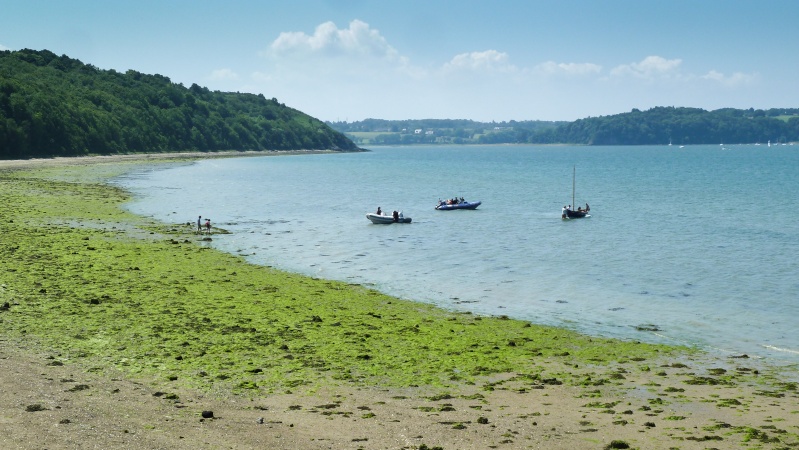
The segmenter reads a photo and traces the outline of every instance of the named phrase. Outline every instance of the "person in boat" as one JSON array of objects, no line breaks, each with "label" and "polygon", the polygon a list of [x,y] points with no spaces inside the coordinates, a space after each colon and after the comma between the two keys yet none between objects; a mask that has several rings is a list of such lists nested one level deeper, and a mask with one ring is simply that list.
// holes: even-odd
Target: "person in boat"
[{"label": "person in boat", "polygon": [[583,210],[582,206],[578,206],[578,207],[577,211],[580,212],[584,211]]},{"label": "person in boat", "polygon": [[588,203],[586,203],[585,210],[585,212],[589,212],[590,211],[590,207],[589,207]]},{"label": "person in boat", "polygon": [[399,220],[399,212],[395,210],[393,212],[393,220],[394,222],[398,222]]},{"label": "person in boat", "polygon": [[565,219],[567,218],[567,212],[568,210],[566,205],[564,205],[562,209],[562,218]]},{"label": "person in boat", "polygon": [[376,213],[378,215],[382,215],[382,211],[380,206],[378,206]]}]

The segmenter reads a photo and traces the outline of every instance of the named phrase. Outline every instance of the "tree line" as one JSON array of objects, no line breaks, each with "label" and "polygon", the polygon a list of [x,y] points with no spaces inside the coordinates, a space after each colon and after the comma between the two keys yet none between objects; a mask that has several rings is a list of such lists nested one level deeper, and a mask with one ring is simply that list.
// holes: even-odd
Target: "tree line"
[{"label": "tree line", "polygon": [[[483,122],[461,119],[386,120],[380,119],[367,119],[362,121],[352,122],[327,122],[331,127],[346,134],[357,143],[367,143],[381,145],[403,145],[443,143],[452,144],[470,144],[479,143],[483,144],[517,142],[526,142],[536,133],[552,129],[568,122],[544,121],[521,121]],[[363,134],[370,134],[369,138],[363,138]]]},{"label": "tree line", "polygon": [[187,88],[161,75],[149,75],[132,70],[122,73],[112,70],[103,70],[64,55],[59,56],[47,50],[39,51],[26,49],[18,51],[0,51],[0,159],[25,159],[35,157],[101,155],[144,152],[151,153],[179,151],[274,150],[358,150],[357,146],[349,139],[323,122],[262,95],[212,91],[194,84]]},{"label": "tree line", "polygon": [[768,141],[778,143],[799,141],[799,108],[784,108],[764,110],[727,108],[711,111],[695,108],[656,107],[645,111],[634,109],[628,113],[601,117],[582,119],[566,124],[540,136],[541,141],[562,142],[591,145],[660,145],[671,143],[675,145],[764,143]]},{"label": "tree line", "polygon": [[487,123],[464,120],[443,120],[393,121],[370,119],[359,122],[328,122],[332,127],[347,134],[357,142],[362,142],[364,133],[370,132],[369,144],[554,144],[603,145],[666,145],[717,144],[764,143],[768,141],[779,143],[799,141],[799,108],[776,108],[765,110],[727,108],[711,111],[697,108],[677,107],[656,107],[645,111],[634,109],[630,112],[607,116],[591,117],[570,122],[516,121]]}]

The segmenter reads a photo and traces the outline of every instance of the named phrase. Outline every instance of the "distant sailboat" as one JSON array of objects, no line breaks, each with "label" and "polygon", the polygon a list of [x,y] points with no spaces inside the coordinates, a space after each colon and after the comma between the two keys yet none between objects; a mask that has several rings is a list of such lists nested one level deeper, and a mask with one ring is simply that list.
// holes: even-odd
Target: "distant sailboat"
[{"label": "distant sailboat", "polygon": [[771,144],[769,139],[768,143],[768,147],[771,147]]},{"label": "distant sailboat", "polygon": [[[586,202],[586,207],[584,210],[581,208],[577,210],[573,210],[568,208],[565,209],[562,215],[562,219],[574,219],[579,218],[592,217],[588,213],[590,209],[589,205]],[[576,172],[576,165],[573,169],[573,178],[572,201],[573,206],[575,202]]]}]

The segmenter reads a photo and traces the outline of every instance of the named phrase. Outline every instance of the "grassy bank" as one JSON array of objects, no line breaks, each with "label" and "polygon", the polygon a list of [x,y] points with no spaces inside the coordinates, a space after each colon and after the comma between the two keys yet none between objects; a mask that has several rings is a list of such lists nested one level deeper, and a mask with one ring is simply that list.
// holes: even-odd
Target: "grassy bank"
[{"label": "grassy bank", "polygon": [[[518,397],[524,406],[533,398],[554,417],[565,413],[559,404],[576,403],[556,427],[577,426],[581,433],[597,433],[602,422],[613,433],[633,439],[655,426],[655,419],[670,427],[657,442],[691,439],[699,446],[703,439],[742,443],[759,448],[797,447],[797,383],[784,382],[739,358],[705,364],[703,355],[690,349],[598,338],[502,317],[482,317],[397,299],[359,285],[305,277],[247,263],[242,258],[209,248],[206,236],[194,234],[194,224],[163,224],[130,214],[121,207],[130,195],[103,182],[137,167],[138,162],[124,162],[4,168],[0,170],[0,344],[27,343],[49,354],[53,365],[75,364],[97,373],[121,372],[133,379],[147,380],[165,391],[190,389],[259,399],[296,392],[315,392],[332,387],[398,389],[419,387],[434,394],[431,401],[446,399],[467,387],[473,392],[506,391],[535,397]],[[544,421],[537,416],[512,417],[513,423]],[[446,405],[431,409],[430,417],[448,410]],[[624,427],[638,420],[639,431]],[[560,428],[546,439],[559,439]],[[479,402],[480,396],[461,397]]]}]

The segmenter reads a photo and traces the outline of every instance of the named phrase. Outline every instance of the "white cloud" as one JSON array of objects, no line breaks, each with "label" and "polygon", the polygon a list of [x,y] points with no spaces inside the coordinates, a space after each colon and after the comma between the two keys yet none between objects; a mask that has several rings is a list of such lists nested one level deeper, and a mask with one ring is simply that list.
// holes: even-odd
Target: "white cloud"
[{"label": "white cloud", "polygon": [[[671,104],[706,89],[708,84],[732,86],[753,82],[756,76],[741,73],[727,74],[711,71],[703,75],[685,72],[682,59],[651,55],[632,63],[604,66],[588,62],[558,62],[554,60],[523,66],[513,64],[509,53],[493,49],[465,52],[421,66],[414,64],[398,52],[380,32],[361,20],[352,20],[347,27],[339,28],[332,22],[321,23],[310,33],[290,31],[280,33],[262,54],[261,66],[250,72],[247,81],[254,85],[253,89],[315,116],[327,120],[361,120],[367,117],[391,118],[446,117],[472,118],[477,120],[506,119],[575,119],[574,104],[591,105],[591,114],[616,112],[641,105]],[[221,80],[234,74],[224,70],[214,72]],[[611,81],[596,89],[598,81]]]},{"label": "white cloud", "polygon": [[668,59],[658,56],[648,56],[640,62],[621,65],[611,70],[611,76],[631,76],[639,78],[651,79],[658,77],[667,77],[675,74],[679,74],[679,68],[682,63],[682,59]]},{"label": "white cloud", "polygon": [[539,64],[534,67],[535,72],[553,75],[581,76],[586,75],[597,74],[601,72],[603,66],[591,63],[557,63],[553,61],[548,61],[543,63]]},{"label": "white cloud", "polygon": [[303,32],[282,32],[270,46],[271,54],[279,56],[317,55],[330,56],[347,56],[368,57],[391,60],[402,60],[397,51],[381,36],[379,31],[371,28],[369,24],[356,19],[352,21],[347,29],[340,29],[332,22],[326,22],[317,26],[313,35],[309,35]]},{"label": "white cloud", "polygon": [[733,87],[743,85],[750,84],[756,81],[759,75],[755,74],[746,74],[739,72],[734,73],[730,76],[726,76],[722,73],[713,70],[700,77],[703,79],[716,82],[728,87]]},{"label": "white cloud", "polygon": [[210,78],[215,81],[226,80],[238,80],[239,78],[238,74],[227,68],[223,68],[225,69],[220,69],[212,71]]},{"label": "white cloud", "polygon": [[6,51],[11,49],[1,44],[0,45],[0,51]]},{"label": "white cloud", "polygon": [[509,58],[507,53],[501,52],[494,50],[485,50],[487,51],[465,53],[459,54],[452,58],[449,62],[444,65],[444,70],[455,70],[459,69],[478,70],[512,70],[515,68],[507,62]]}]

